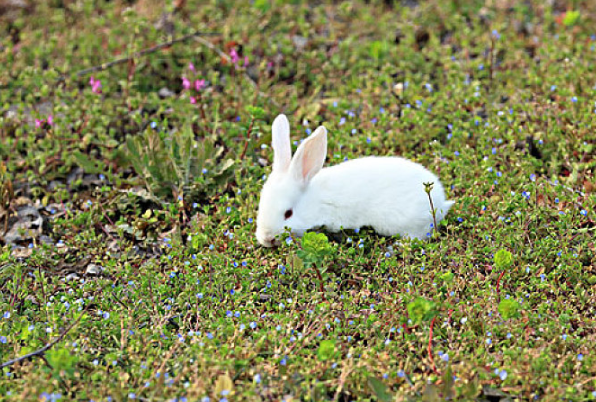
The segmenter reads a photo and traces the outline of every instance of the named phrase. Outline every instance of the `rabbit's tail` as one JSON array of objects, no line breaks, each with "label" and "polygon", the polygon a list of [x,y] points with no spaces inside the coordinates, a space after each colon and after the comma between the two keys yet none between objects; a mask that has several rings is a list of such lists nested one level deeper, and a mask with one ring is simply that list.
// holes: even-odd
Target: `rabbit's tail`
[{"label": "rabbit's tail", "polygon": [[449,210],[455,203],[454,201],[449,200],[445,200],[443,204],[440,206],[436,208],[436,213],[437,221],[441,221],[447,214]]}]

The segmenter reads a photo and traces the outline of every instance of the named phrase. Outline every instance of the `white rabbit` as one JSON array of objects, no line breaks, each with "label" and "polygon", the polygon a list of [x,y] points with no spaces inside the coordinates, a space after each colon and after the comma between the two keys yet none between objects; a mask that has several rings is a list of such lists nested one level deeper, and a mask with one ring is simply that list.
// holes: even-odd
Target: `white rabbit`
[{"label": "white rabbit", "polygon": [[371,226],[377,233],[388,236],[398,234],[412,238],[425,239],[432,230],[433,219],[429,200],[423,183],[434,182],[431,194],[438,222],[445,216],[454,202],[446,200],[443,188],[437,177],[421,165],[399,157],[364,157],[322,169],[327,154],[327,130],[322,126],[300,144],[293,158],[291,152],[289,123],[285,115],[281,114],[274,121],[272,127],[272,145],[274,156],[272,171],[261,192],[257,222],[256,236],[260,244],[266,247],[274,246],[277,237],[287,228],[299,236],[311,228],[322,226],[331,231]]}]

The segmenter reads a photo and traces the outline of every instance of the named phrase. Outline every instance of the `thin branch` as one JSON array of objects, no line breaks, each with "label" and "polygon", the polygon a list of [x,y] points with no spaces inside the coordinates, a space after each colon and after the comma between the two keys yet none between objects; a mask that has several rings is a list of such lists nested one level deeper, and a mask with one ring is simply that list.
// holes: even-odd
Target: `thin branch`
[{"label": "thin branch", "polygon": [[506,272],[506,270],[502,270],[504,271],[499,275],[497,282],[496,289],[497,297],[497,301],[500,302],[500,284],[501,280]]},{"label": "thin branch", "polygon": [[[105,70],[119,64],[127,63],[131,60],[160,50],[168,47],[174,44],[187,41],[188,40],[200,36],[209,36],[220,35],[220,33],[214,32],[204,32],[196,31],[196,32],[150,47],[134,53],[128,56],[95,66],[81,70],[73,74],[79,77],[92,73]],[[59,83],[64,80],[69,74],[63,74],[58,80]]]},{"label": "thin branch", "polygon": [[249,142],[250,142],[250,138],[254,123],[255,119],[254,116],[251,116],[251,119],[249,127],[246,134],[245,142],[244,147],[241,154],[239,158],[241,160],[243,160],[246,154]]},{"label": "thin branch", "polygon": [[433,330],[433,329],[436,318],[436,315],[432,320],[430,324],[429,334],[428,351],[429,358],[432,366],[433,371],[438,374],[435,364],[432,351]]},{"label": "thin branch", "polygon": [[436,210],[435,210],[431,195],[431,192],[433,188],[434,183],[430,182],[432,183],[423,183],[425,187],[425,192],[427,193],[429,200],[432,215],[434,224],[433,233],[438,231],[438,228],[436,218]]},{"label": "thin branch", "polygon": [[44,353],[51,348],[65,337],[70,330],[78,324],[84,315],[87,311],[86,307],[81,313],[78,318],[59,335],[55,339],[48,343],[43,347],[35,351],[14,359],[1,364],[0,369],[7,367],[31,358],[36,357],[44,358]]},{"label": "thin branch", "polygon": [[[230,56],[219,49],[214,45],[210,42],[198,36],[193,39],[196,41],[215,52],[221,57],[227,61],[232,63]],[[278,108],[281,106],[270,96],[258,90],[258,85],[246,72],[242,74],[245,78],[251,85],[254,88],[258,95],[266,99],[271,103]]]}]

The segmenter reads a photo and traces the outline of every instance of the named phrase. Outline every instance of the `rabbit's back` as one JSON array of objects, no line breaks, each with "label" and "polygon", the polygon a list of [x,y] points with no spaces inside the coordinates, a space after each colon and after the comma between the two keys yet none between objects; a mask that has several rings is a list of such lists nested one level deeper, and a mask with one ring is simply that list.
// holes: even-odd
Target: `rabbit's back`
[{"label": "rabbit's back", "polygon": [[381,235],[391,235],[398,234],[411,237],[424,238],[431,232],[433,220],[428,197],[423,183],[433,182],[433,188],[431,195],[436,212],[437,222],[446,214],[452,202],[445,199],[444,189],[437,176],[421,165],[400,157],[366,157],[348,161],[322,170],[312,180],[309,191],[316,200],[307,200],[311,205],[320,203],[324,214],[322,223],[331,230],[338,230],[343,227],[355,229],[364,226],[371,226]]}]

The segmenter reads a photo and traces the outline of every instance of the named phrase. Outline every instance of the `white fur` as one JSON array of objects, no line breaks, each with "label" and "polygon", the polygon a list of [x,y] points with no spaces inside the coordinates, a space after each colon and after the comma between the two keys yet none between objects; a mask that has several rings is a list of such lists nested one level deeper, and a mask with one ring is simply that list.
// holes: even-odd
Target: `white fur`
[{"label": "white fur", "polygon": [[[454,202],[446,200],[443,187],[437,176],[419,164],[400,157],[367,157],[353,160],[322,169],[327,149],[326,130],[322,125],[299,146],[293,158],[291,154],[288,119],[280,114],[275,120],[272,127],[272,146],[274,150],[274,162],[272,172],[262,189],[257,220],[257,238],[260,244],[267,247],[272,246],[275,237],[284,232],[286,227],[299,236],[311,228],[325,226],[328,230],[355,229],[365,226],[372,226],[377,233],[388,236],[398,234],[407,237],[425,239],[432,230],[433,220],[429,200],[423,183],[434,182],[431,194],[438,222],[443,219]],[[290,219],[284,219],[284,214],[289,208],[294,211]]]}]

